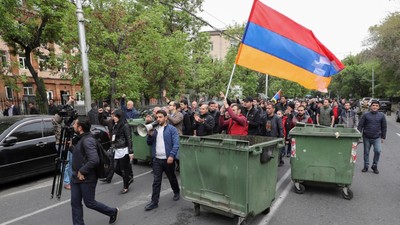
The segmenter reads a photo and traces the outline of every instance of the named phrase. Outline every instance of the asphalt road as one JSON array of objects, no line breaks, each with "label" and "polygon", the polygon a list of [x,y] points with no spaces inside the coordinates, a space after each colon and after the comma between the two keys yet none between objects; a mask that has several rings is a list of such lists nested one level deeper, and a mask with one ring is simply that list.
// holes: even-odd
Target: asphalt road
[{"label": "asphalt road", "polygon": [[[390,225],[400,224],[399,210],[400,206],[400,165],[397,161],[400,157],[400,123],[395,122],[393,115],[388,118],[388,130],[387,139],[384,143],[379,166],[380,174],[374,174],[371,170],[367,173],[361,173],[363,162],[362,157],[363,147],[361,143],[357,148],[357,158],[351,190],[355,193],[353,200],[345,200],[342,196],[341,190],[334,186],[306,186],[306,192],[300,195],[295,193],[290,176],[290,165],[286,157],[284,166],[278,169],[277,191],[275,200],[271,207],[270,213],[266,215],[261,214],[248,219],[248,224],[255,225],[283,225],[290,224],[303,225],[318,224],[339,225],[343,224],[350,225],[354,224],[373,225],[377,224]],[[144,207],[150,199],[152,187],[152,178],[151,169],[146,163],[134,165],[135,180],[130,192],[124,195],[117,194],[122,188],[122,182],[120,177],[116,175],[111,184],[98,183],[96,199],[111,206],[119,207],[121,213],[117,224],[126,225],[226,225],[236,224],[234,219],[202,209],[200,216],[195,216],[192,203],[182,198],[175,203],[172,199],[173,194],[167,179],[163,179],[161,196],[158,208],[148,212],[144,211]],[[50,199],[52,176],[47,175],[0,186],[0,225],[65,225],[72,224],[69,191],[63,190],[61,200]],[[108,224],[108,217],[83,207],[86,224]]]}]

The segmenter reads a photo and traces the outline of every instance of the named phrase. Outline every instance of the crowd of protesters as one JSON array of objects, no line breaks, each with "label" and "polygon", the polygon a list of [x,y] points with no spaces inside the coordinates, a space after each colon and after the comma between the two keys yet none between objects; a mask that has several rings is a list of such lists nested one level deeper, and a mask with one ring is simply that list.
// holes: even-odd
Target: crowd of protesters
[{"label": "crowd of protesters", "polygon": [[[179,135],[205,136],[220,133],[245,136],[250,135],[284,138],[285,146],[280,150],[278,167],[284,165],[284,157],[291,157],[291,143],[290,130],[299,123],[307,123],[322,127],[333,127],[339,124],[347,128],[358,128],[363,134],[364,142],[368,144],[364,146],[364,167],[362,172],[367,172],[369,164],[369,149],[374,146],[374,158],[371,168],[375,174],[379,173],[377,168],[380,152],[380,140],[386,137],[386,119],[379,114],[382,121],[379,132],[376,132],[377,123],[371,123],[371,118],[376,114],[380,103],[373,102],[371,111],[365,102],[356,110],[353,103],[343,99],[339,101],[335,99],[299,99],[289,100],[284,96],[275,101],[247,97],[241,100],[237,99],[233,100],[227,99],[221,91],[220,95],[221,101],[190,102],[185,98],[177,100],[170,100],[164,91],[165,106],[154,107],[151,115],[146,115],[144,119],[146,123],[158,122],[158,126],[148,132],[147,143],[152,146],[152,160],[154,180],[151,201],[146,205],[145,210],[151,210],[158,207],[162,175],[164,171],[174,192],[173,201],[179,200],[180,192],[178,181],[175,174],[179,169]],[[96,104],[92,104],[92,109],[88,113],[88,121],[92,124],[100,124],[108,127],[113,148],[114,171],[123,178],[123,189],[118,193],[123,194],[129,192],[129,187],[133,180],[133,173],[130,161],[133,157],[135,145],[132,141],[126,121],[130,119],[140,118],[140,114],[135,110],[133,101],[127,101],[123,95],[119,107],[111,110],[107,103],[103,102],[103,107],[98,108]],[[118,214],[118,209],[110,208],[105,214],[110,216],[110,224],[114,223]],[[110,183],[114,172],[111,172],[108,177],[101,180],[106,183]],[[71,185],[67,182],[65,189],[71,189]],[[71,173],[66,173],[66,176],[71,176]]]}]

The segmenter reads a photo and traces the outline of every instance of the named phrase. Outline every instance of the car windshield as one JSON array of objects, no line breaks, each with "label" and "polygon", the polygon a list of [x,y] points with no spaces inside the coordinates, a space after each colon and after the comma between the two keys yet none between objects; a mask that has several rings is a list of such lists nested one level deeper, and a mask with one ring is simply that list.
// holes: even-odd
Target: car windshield
[{"label": "car windshield", "polygon": [[12,123],[4,121],[2,122],[0,122],[0,134],[2,133],[12,125]]}]

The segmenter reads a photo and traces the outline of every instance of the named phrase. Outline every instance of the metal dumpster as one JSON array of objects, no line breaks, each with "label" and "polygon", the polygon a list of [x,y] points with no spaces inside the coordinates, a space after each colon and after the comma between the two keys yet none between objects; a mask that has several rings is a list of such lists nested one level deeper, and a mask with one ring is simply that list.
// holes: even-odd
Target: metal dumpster
[{"label": "metal dumpster", "polygon": [[335,128],[326,127],[324,128],[312,125],[303,125],[294,127],[289,133],[292,138],[291,167],[291,177],[294,183],[295,188],[295,192],[301,194],[305,192],[305,188],[304,183],[311,182],[336,184],[342,188],[342,196],[346,199],[350,200],[353,196],[352,192],[349,188],[353,180],[354,168],[356,160],[356,152],[358,141],[361,136],[360,132],[355,128],[333,127]]},{"label": "metal dumpster", "polygon": [[129,118],[128,123],[131,129],[131,133],[133,145],[134,155],[134,163],[137,163],[138,160],[146,161],[147,162],[151,162],[151,146],[147,145],[146,138],[139,135],[137,131],[137,126],[141,124],[145,124],[145,122],[143,118],[139,118],[137,119],[130,119]]},{"label": "metal dumpster", "polygon": [[262,213],[268,213],[271,204],[275,197],[279,148],[285,144],[283,138],[274,138],[259,136],[235,136],[220,134],[200,137],[194,136],[180,136],[180,163],[181,189],[182,195],[185,199],[194,203],[194,208],[196,216],[200,214],[200,206],[214,212],[224,215],[237,218],[237,224],[246,224],[246,217]]}]

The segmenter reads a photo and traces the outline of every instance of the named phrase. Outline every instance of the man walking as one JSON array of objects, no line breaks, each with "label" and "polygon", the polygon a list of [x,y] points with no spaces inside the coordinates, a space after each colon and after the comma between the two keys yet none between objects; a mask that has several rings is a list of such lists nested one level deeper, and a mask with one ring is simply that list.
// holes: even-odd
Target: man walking
[{"label": "man walking", "polygon": [[112,208],[102,203],[95,200],[96,187],[98,178],[96,172],[96,168],[99,163],[99,159],[97,151],[96,141],[92,136],[90,132],[91,124],[87,118],[79,118],[74,122],[73,127],[74,131],[79,135],[79,139],[73,149],[72,166],[71,198],[72,215],[73,225],[84,225],[83,216],[82,198],[87,208],[88,207],[110,217],[109,224],[113,224],[116,222],[119,210],[116,208]]},{"label": "man walking", "polygon": [[381,144],[386,137],[387,128],[387,124],[386,119],[384,114],[378,111],[380,105],[378,101],[375,100],[371,102],[370,111],[364,114],[361,118],[358,125],[358,130],[363,133],[364,156],[364,167],[361,172],[367,172],[369,164],[369,154],[371,146],[373,146],[374,150],[373,164],[372,164],[371,168],[375,174],[379,174],[379,171],[377,167],[381,151]]},{"label": "man walking", "polygon": [[147,140],[147,144],[152,146],[152,163],[153,173],[154,179],[152,187],[152,193],[151,202],[145,206],[145,210],[148,211],[157,208],[159,200],[161,188],[162,178],[163,172],[165,172],[169,181],[174,194],[173,199],[174,201],[178,201],[180,198],[180,190],[177,178],[175,172],[175,164],[174,162],[177,156],[179,149],[179,135],[177,129],[173,126],[167,123],[167,114],[164,110],[160,110],[156,113],[157,117],[157,121],[159,125],[154,129],[148,132]]}]

